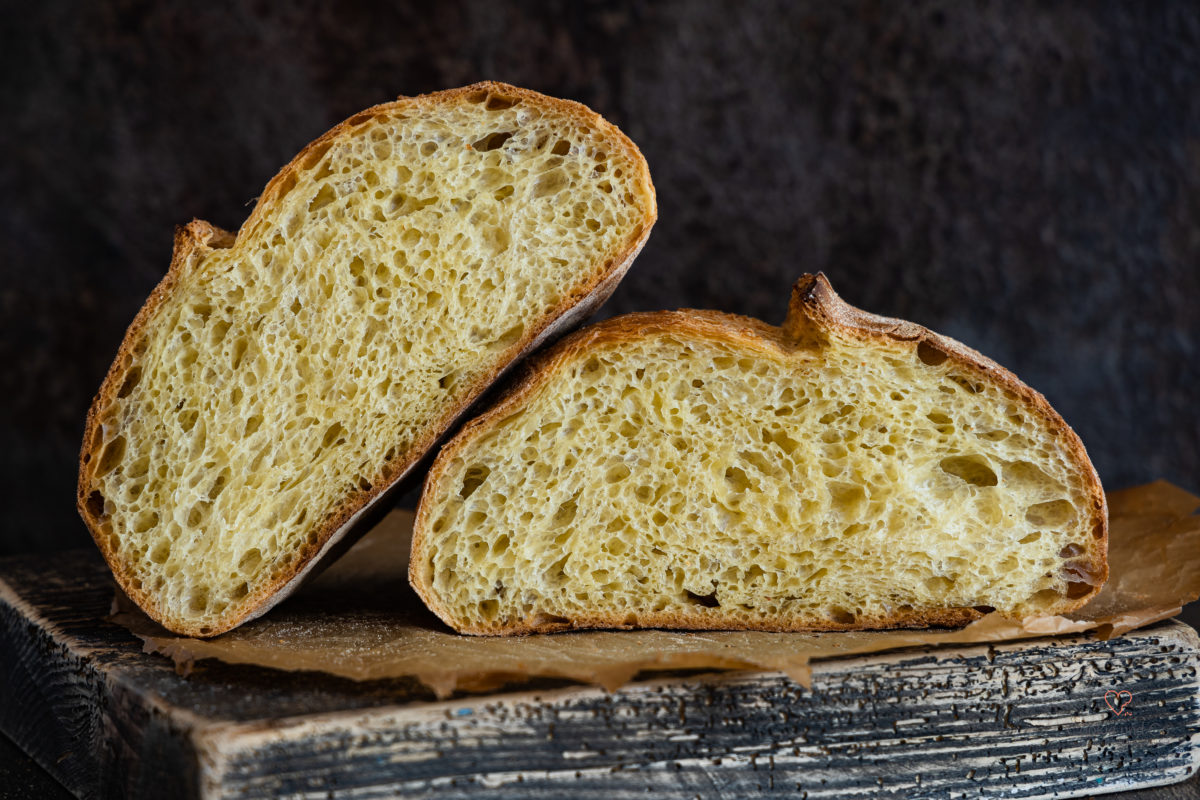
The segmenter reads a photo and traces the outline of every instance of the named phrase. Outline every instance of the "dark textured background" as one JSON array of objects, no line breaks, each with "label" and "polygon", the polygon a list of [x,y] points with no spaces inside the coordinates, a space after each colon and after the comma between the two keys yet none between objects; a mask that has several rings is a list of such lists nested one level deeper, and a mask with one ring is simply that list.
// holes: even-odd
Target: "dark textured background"
[{"label": "dark textured background", "polygon": [[1200,491],[1200,422],[1197,417],[1200,271],[1200,7],[1193,3],[650,3],[622,6],[583,2],[512,5],[486,0],[382,6],[354,2],[180,6],[130,2],[28,4],[7,13],[0,49],[3,110],[0,220],[4,245],[0,481],[8,496],[0,522],[0,553],[82,546],[89,539],[73,508],[75,463],[85,412],[129,321],[168,265],[173,226],[197,216],[235,230],[266,181],[306,143],[339,120],[382,100],[492,78],[583,101],[620,125],[643,148],[658,189],[661,219],[637,264],[602,313],[684,306],[714,307],[780,321],[791,282],[803,271],[824,270],[847,300],[873,311],[913,319],[987,352],[1045,394],[1084,439],[1108,489],[1162,477]]}]

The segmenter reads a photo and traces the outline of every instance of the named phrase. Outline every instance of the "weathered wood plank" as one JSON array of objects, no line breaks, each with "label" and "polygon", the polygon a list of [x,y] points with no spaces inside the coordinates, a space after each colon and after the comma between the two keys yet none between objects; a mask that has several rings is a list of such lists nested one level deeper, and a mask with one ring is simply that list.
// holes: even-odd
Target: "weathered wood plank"
[{"label": "weathered wood plank", "polygon": [[[1195,766],[1196,754],[1182,732],[1199,727],[1197,640],[1178,625],[1104,642],[1074,639],[1064,645],[1040,643],[963,649],[948,657],[909,653],[820,664],[812,692],[774,674],[711,676],[637,685],[615,694],[577,689],[447,703],[333,719],[302,719],[284,728],[216,731],[200,741],[216,784],[240,787],[248,796],[354,787],[366,795],[465,797],[484,787],[526,796],[560,796],[569,780],[572,796],[631,795],[649,787],[672,796],[714,792],[742,796],[788,791],[812,797],[895,796],[951,797],[1003,789],[1006,797],[1045,796],[1050,785],[1063,797],[1185,778]],[[1105,705],[1103,693],[1113,685],[1134,687],[1135,703],[1119,718]]]},{"label": "weathered wood plank", "polygon": [[[1200,762],[1200,641],[1189,627],[1171,621],[1103,643],[1084,636],[938,651],[918,650],[817,663],[811,692],[776,674],[679,675],[639,682],[617,693],[544,681],[512,691],[440,701],[410,681],[353,682],[325,676],[201,663],[188,679],[180,678],[166,659],[142,654],[137,639],[103,620],[112,597],[107,573],[95,554],[83,552],[47,559],[10,559],[0,563],[0,727],[79,797],[150,797],[387,796],[620,797],[652,791],[665,796],[924,797],[1072,797],[1184,780]],[[1105,705],[1105,691],[1125,689],[1134,695],[1123,715]]]}]

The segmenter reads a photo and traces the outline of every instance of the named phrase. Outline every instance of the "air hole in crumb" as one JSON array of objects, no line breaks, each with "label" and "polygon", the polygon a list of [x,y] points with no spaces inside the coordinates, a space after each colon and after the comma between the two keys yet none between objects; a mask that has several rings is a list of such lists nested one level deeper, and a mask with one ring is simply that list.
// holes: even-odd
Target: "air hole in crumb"
[{"label": "air hole in crumb", "polygon": [[1015,483],[1028,486],[1058,486],[1057,482],[1050,478],[1046,473],[1030,462],[1024,461],[1017,461],[1006,464],[1003,468],[1003,476],[1006,482]]},{"label": "air hole in crumb", "polygon": [[716,588],[709,595],[699,595],[689,590],[685,590],[686,596],[690,604],[697,605],[709,608],[715,608],[721,606],[716,595]]},{"label": "air hole in crumb", "polygon": [[90,515],[94,518],[99,518],[104,515],[105,505],[105,496],[98,490],[90,493],[86,502],[86,507]]},{"label": "air hole in crumb", "polygon": [[955,581],[949,578],[942,576],[932,576],[923,581],[924,586],[927,591],[936,596],[943,595],[951,590],[955,586]]},{"label": "air hole in crumb", "polygon": [[544,574],[545,579],[553,585],[561,585],[566,579],[565,567],[569,559],[569,553],[563,556],[548,567]]},{"label": "air hole in crumb", "polygon": [[1030,599],[1030,604],[1037,607],[1044,607],[1053,603],[1057,603],[1061,599],[1061,595],[1057,591],[1050,589],[1044,589],[1034,594]]},{"label": "air hole in crumb", "polygon": [[123,436],[119,436],[106,444],[101,454],[96,473],[97,476],[103,476],[110,472],[122,461],[126,448],[126,441]]},{"label": "air hole in crumb", "polygon": [[567,186],[569,182],[567,175],[560,169],[555,169],[541,175],[534,183],[531,191],[532,197],[536,199],[556,194]]},{"label": "air hole in crumb", "polygon": [[996,610],[994,607],[986,605],[977,605],[979,606],[974,606],[974,610],[984,614],[988,614],[993,612]]},{"label": "air hole in crumb", "polygon": [[485,107],[488,110],[502,110],[510,108],[518,102],[514,99],[498,95],[492,95],[487,100]]},{"label": "air hole in crumb", "polygon": [[725,470],[724,477],[731,491],[740,493],[746,491],[750,486],[750,482],[745,471],[737,467],[730,467]]},{"label": "air hole in crumb", "polygon": [[309,204],[309,210],[312,212],[318,211],[333,202],[337,197],[336,193],[331,184],[325,184],[312,199]]},{"label": "air hole in crumb", "polygon": [[1100,577],[1093,564],[1081,561],[1070,561],[1065,564],[1060,571],[1060,575],[1070,583],[1082,583],[1093,587],[1100,584]]},{"label": "air hole in crumb", "polygon": [[169,556],[172,548],[172,543],[166,539],[158,541],[149,555],[150,561],[156,564],[161,564],[165,563]]},{"label": "air hole in crumb", "polygon": [[561,504],[555,513],[551,521],[551,527],[560,527],[565,526],[571,523],[575,517],[577,512],[577,505],[574,498]]},{"label": "air hole in crumb", "polygon": [[982,390],[982,384],[974,382],[964,377],[955,375],[948,378],[970,394],[979,394]]},{"label": "air hole in crumb", "polygon": [[498,149],[504,145],[512,136],[512,132],[493,132],[474,142],[471,146],[473,150],[486,152]]},{"label": "air hole in crumb", "polygon": [[326,431],[322,440],[321,447],[326,448],[336,444],[341,444],[345,442],[343,435],[346,432],[344,427],[339,423],[333,423]]},{"label": "air hole in crumb", "polygon": [[624,464],[620,464],[609,469],[606,474],[605,481],[610,484],[617,483],[624,480],[630,476],[631,472],[629,468]]},{"label": "air hole in crumb", "polygon": [[139,381],[141,376],[141,367],[133,367],[126,376],[118,393],[118,398],[124,398],[129,396]]},{"label": "air hole in crumb", "polygon": [[158,513],[153,511],[143,511],[138,514],[134,527],[135,533],[145,533],[159,524],[160,518]]},{"label": "air hole in crumb", "polygon": [[856,620],[855,614],[844,608],[835,606],[831,608],[828,613],[830,619],[836,623],[846,625],[854,624]]},{"label": "air hole in crumb", "polygon": [[1067,597],[1071,599],[1077,599],[1085,596],[1092,592],[1094,586],[1089,583],[1080,581],[1078,582],[1068,582],[1067,589]]},{"label": "air hole in crumb", "polygon": [[295,171],[289,171],[287,175],[280,182],[275,190],[277,201],[283,199],[296,185],[298,181]]},{"label": "air hole in crumb", "polygon": [[986,459],[981,456],[954,456],[942,460],[939,465],[943,471],[973,485],[983,487],[997,486],[998,482],[997,475],[991,468]]},{"label": "air hole in crumb", "polygon": [[1027,522],[1040,528],[1057,528],[1071,521],[1074,517],[1074,509],[1070,502],[1064,499],[1059,499],[1031,505],[1026,511],[1025,518]]},{"label": "air hole in crumb", "polygon": [[218,497],[225,487],[228,481],[230,471],[227,466],[218,476],[207,493],[210,500],[214,500]]},{"label": "air hole in crumb", "polygon": [[565,140],[558,140],[551,150],[551,154],[559,156],[564,156],[568,154],[570,149],[570,143]]},{"label": "air hole in crumb", "polygon": [[307,170],[312,169],[324,156],[328,152],[332,145],[332,141],[328,141],[324,143],[311,148],[301,163],[301,168]]},{"label": "air hole in crumb", "polygon": [[488,99],[488,93],[484,90],[478,90],[470,93],[466,98],[467,102],[474,103],[481,103]]},{"label": "air hole in crumb", "polygon": [[834,481],[829,484],[832,509],[843,516],[853,518],[861,515],[866,508],[868,500],[864,488],[860,485]]},{"label": "air hole in crumb", "polygon": [[207,587],[200,587],[193,590],[190,596],[188,607],[190,612],[195,613],[202,613],[208,608],[208,591]]},{"label": "air hole in crumb", "polygon": [[917,350],[918,358],[927,365],[934,366],[938,365],[944,362],[948,357],[946,352],[924,340],[919,343]]},{"label": "air hole in crumb", "polygon": [[466,472],[462,487],[459,493],[461,498],[465,499],[471,496],[486,479],[490,474],[490,469],[482,465],[477,465],[469,468]]},{"label": "air hole in crumb", "polygon": [[244,552],[238,563],[238,570],[243,573],[250,572],[257,568],[262,560],[261,551],[257,548],[253,548]]},{"label": "air hole in crumb", "polygon": [[1058,554],[1060,558],[1067,559],[1075,557],[1084,553],[1084,549],[1079,544],[1071,543],[1062,548]]}]

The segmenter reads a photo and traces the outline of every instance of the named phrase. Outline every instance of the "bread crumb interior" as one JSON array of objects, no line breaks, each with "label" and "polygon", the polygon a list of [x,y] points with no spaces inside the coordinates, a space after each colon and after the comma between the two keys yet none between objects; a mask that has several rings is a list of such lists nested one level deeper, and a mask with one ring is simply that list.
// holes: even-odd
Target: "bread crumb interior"
[{"label": "bread crumb interior", "polygon": [[552,105],[481,91],[461,102],[405,104],[350,120],[353,129],[312,148],[228,249],[215,249],[187,272],[150,322],[116,397],[102,412],[86,505],[136,588],[156,598],[162,616],[215,630],[316,546],[322,528],[338,508],[362,496],[430,437],[431,429],[532,338],[531,323],[540,322],[611,267],[638,237],[653,198],[639,155],[593,118]]},{"label": "bread crumb interior", "polygon": [[517,412],[471,436],[424,495],[428,522],[424,580],[459,629],[488,633],[513,625],[605,615],[614,624],[635,624],[653,614],[696,627],[853,627],[906,612],[980,606],[1017,614],[1042,611],[1093,589],[1078,557],[1096,555],[1084,475],[1048,424],[1007,389],[963,371],[933,346],[902,341],[889,348],[841,340],[821,349],[788,351],[765,341],[760,349],[660,332],[583,349],[559,365]]}]

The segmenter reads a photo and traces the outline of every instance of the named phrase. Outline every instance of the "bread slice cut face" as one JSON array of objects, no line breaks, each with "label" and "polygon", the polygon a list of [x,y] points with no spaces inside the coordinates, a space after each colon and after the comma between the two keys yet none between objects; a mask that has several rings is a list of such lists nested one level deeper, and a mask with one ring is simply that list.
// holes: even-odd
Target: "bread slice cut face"
[{"label": "bread slice cut face", "polygon": [[611,124],[581,105],[494,82],[378,105],[345,121],[308,146],[271,181],[236,237],[197,220],[178,232],[171,269],[134,320],[89,413],[79,475],[78,508],[125,592],[153,617],[173,631],[191,635],[215,635],[270,608],[342,537],[364,510],[404,475],[505,367],[557,329],[593,310],[611,292],[642,246],[657,214],[647,165],[634,144]]},{"label": "bread slice cut face", "polygon": [[430,608],[454,629],[470,634],[511,634],[590,627],[801,630],[907,627],[962,624],[994,609],[1014,617],[1070,611],[1093,597],[1106,577],[1107,516],[1102,487],[1079,439],[1039,394],[975,351],[912,323],[865,314],[839,300],[823,276],[805,276],[795,287],[787,320],[781,329],[747,318],[697,310],[617,317],[578,332],[530,364],[508,398],[466,426],[440,453],[428,477],[416,519],[409,580]]}]

